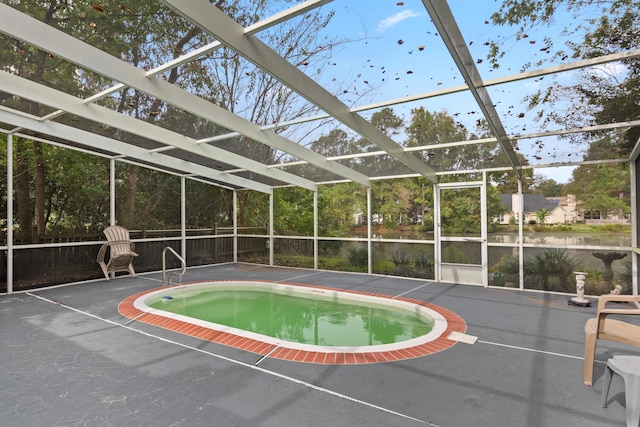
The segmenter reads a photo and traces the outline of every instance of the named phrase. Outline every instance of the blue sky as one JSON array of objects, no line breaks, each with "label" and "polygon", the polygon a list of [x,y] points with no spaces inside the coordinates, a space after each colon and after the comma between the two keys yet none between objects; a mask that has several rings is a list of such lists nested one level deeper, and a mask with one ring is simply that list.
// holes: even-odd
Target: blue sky
[{"label": "blue sky", "polygon": [[[326,69],[325,79],[341,79],[349,82],[349,92],[340,98],[350,105],[359,105],[457,86],[464,83],[420,0],[392,1],[358,1],[336,0],[323,7],[330,11],[335,9],[336,13],[327,33],[338,34],[354,41],[335,53],[335,66]],[[557,48],[567,39],[563,32],[566,22],[557,22],[550,28],[528,30],[526,39],[515,41],[516,28],[497,28],[486,23],[500,4],[493,0],[450,0],[449,4],[484,80],[518,73],[526,62],[532,62],[532,69],[540,68],[534,63],[539,60],[547,61],[542,67],[553,65],[547,60],[550,56],[545,49],[545,37],[550,36]],[[525,96],[542,85],[552,83],[553,77],[510,84],[503,88],[490,90],[492,98],[509,134],[529,133],[541,130],[533,119],[534,113],[528,111],[522,101]],[[447,111],[470,129],[478,118],[482,117],[472,96],[468,92],[435,98],[392,108],[408,122],[410,118],[410,109],[421,106],[430,111]],[[545,141],[543,150],[531,140],[522,140],[520,149],[529,159],[532,164],[576,160],[576,148],[563,141]],[[493,71],[486,57],[488,50],[487,41],[498,38],[501,31],[507,51],[499,69]],[[564,183],[570,178],[571,168],[539,169],[545,176]],[[573,78],[570,74],[559,79]]]}]

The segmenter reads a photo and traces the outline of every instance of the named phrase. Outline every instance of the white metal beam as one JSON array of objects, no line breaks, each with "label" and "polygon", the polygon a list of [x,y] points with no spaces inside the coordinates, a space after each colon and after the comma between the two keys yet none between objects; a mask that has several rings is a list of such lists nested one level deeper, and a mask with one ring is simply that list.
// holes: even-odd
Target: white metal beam
[{"label": "white metal beam", "polygon": [[[253,34],[267,29],[285,20],[304,13],[330,2],[334,0],[310,0],[297,5],[250,26],[245,29],[245,33]],[[173,60],[148,71],[146,76],[154,76],[190,62],[201,56],[211,53],[221,47],[222,45],[219,41],[215,41],[209,44],[179,56]],[[88,102],[93,102],[123,89],[126,86],[122,84],[117,84],[87,99]]]},{"label": "white metal beam", "polygon": [[487,90],[483,85],[483,80],[468,49],[465,41],[448,5],[446,0],[423,0],[423,3],[439,33],[470,90],[508,160],[518,178],[521,176],[518,160],[498,114]]},{"label": "white metal beam", "polygon": [[207,2],[196,2],[189,0],[163,0],[163,2],[191,21],[254,64],[273,76],[300,95],[332,116],[412,169],[435,182],[435,171],[414,155],[404,152],[403,148],[388,136],[358,114],[350,111],[349,107],[324,88],[285,59],[255,36],[246,33],[243,27],[219,9]]},{"label": "white metal beam", "polygon": [[15,126],[74,142],[95,149],[112,151],[124,154],[128,157],[172,169],[186,171],[211,179],[227,183],[231,185],[250,189],[269,194],[273,191],[270,186],[237,176],[217,171],[207,167],[158,153],[149,153],[148,150],[89,132],[51,121],[43,122],[37,117],[22,113],[13,112],[5,108],[0,108],[0,122],[10,123]]},{"label": "white metal beam", "polygon": [[256,124],[161,79],[147,76],[145,72],[88,44],[28,16],[0,2],[0,31],[82,67],[139,90],[197,116],[239,133],[251,139],[290,154],[324,170],[366,186],[370,185],[368,177],[337,162],[330,161],[325,157],[288,139],[268,130],[263,130]]},{"label": "white metal beam", "polygon": [[[640,49],[637,49],[628,51],[615,53],[554,66],[487,80],[483,81],[481,86],[487,87],[544,76],[552,74],[557,74],[577,69],[585,68],[640,56]],[[469,90],[467,84],[457,86],[391,99],[370,104],[362,105],[350,108],[350,112],[359,112],[409,103],[416,101],[438,97],[451,94],[463,92]],[[317,115],[300,118],[289,121],[281,122],[268,125],[261,127],[265,129],[280,128],[298,124],[327,119],[330,117],[327,113],[317,114]],[[200,140],[200,142],[211,142],[218,141],[234,137],[240,134],[233,132],[224,135],[220,135]]]},{"label": "white metal beam", "polygon": [[[262,163],[245,158],[237,154],[212,146],[204,144],[199,144],[196,140],[152,124],[122,114],[104,107],[94,104],[86,104],[83,100],[6,72],[0,70],[0,90],[38,103],[55,107],[72,114],[98,123],[102,123],[124,131],[150,139],[203,157],[246,168],[258,174],[274,179],[296,185],[311,190],[315,190],[315,183],[311,181],[278,169],[270,168]],[[187,174],[192,170],[185,170]],[[120,150],[119,153],[126,154]]]}]

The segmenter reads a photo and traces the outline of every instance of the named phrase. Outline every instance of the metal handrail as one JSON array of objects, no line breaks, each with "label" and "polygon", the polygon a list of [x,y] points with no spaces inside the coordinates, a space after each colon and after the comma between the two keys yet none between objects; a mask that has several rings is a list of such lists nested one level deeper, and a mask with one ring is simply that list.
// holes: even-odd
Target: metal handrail
[{"label": "metal handrail", "polygon": [[[163,249],[162,256],[162,285],[171,285],[171,278],[176,275],[181,277],[185,274],[186,270],[186,264],[183,258],[171,247],[168,246]],[[168,282],[166,279],[166,252],[169,251],[175,255],[180,261],[182,266],[181,273],[173,272],[169,275]]]}]

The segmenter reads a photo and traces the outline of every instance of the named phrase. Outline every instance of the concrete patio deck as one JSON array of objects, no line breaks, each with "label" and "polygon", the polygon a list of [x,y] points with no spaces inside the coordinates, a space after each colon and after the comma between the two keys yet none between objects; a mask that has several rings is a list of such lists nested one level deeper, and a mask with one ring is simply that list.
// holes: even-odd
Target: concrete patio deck
[{"label": "concrete patio deck", "polygon": [[416,299],[449,309],[465,319],[468,334],[479,337],[475,344],[458,343],[444,351],[409,360],[361,365],[325,365],[278,360],[126,319],[116,311],[119,303],[132,294],[160,286],[160,273],[118,277],[110,282],[98,281],[0,296],[0,397],[0,424],[8,426],[358,426],[621,426],[625,419],[625,403],[622,380],[614,376],[607,410],[600,407],[604,365],[611,354],[640,354],[636,349],[609,342],[598,342],[593,388],[582,385],[583,326],[595,314],[595,307],[584,308],[567,305],[568,296],[437,283],[429,281],[240,264],[227,264],[187,270],[182,283],[209,280],[268,280],[318,285]]}]

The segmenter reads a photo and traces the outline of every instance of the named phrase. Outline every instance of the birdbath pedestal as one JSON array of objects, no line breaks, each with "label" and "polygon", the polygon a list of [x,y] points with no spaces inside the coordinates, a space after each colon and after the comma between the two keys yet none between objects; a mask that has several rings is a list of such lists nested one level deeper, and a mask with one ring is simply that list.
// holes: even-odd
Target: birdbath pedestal
[{"label": "birdbath pedestal", "polygon": [[611,282],[614,276],[611,265],[613,261],[621,259],[626,257],[626,253],[618,252],[592,252],[592,255],[602,261],[602,279],[600,283],[600,288],[601,294],[608,293],[611,287]]}]

